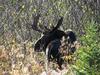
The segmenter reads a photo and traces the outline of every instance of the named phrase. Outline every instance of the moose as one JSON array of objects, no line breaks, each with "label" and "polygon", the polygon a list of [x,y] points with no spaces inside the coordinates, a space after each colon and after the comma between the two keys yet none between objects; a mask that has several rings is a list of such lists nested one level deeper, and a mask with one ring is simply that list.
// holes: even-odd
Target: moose
[{"label": "moose", "polygon": [[[51,60],[55,60],[59,67],[59,69],[62,69],[62,64],[64,63],[64,59],[62,57],[63,55],[60,50],[62,46],[62,39],[63,37],[68,41],[65,41],[69,44],[72,44],[73,45],[76,40],[76,36],[74,32],[71,30],[67,30],[69,31],[65,32],[59,29],[59,28],[61,25],[63,21],[63,17],[60,18],[56,26],[51,29],[50,29],[45,26],[44,26],[46,30],[44,31],[42,31],[42,30],[38,28],[38,23],[40,15],[38,13],[38,15],[34,17],[34,20],[32,25],[32,29],[41,33],[42,34],[44,35],[35,43],[34,50],[36,52],[40,52],[44,51],[44,52],[46,55],[48,62],[53,61]],[[74,53],[76,49],[73,47],[72,48],[72,52],[70,49],[70,52]]]}]

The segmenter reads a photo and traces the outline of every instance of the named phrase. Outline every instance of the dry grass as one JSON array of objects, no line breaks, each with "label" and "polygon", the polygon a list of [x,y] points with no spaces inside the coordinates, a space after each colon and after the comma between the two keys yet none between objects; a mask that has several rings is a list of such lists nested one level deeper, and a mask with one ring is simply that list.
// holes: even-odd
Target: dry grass
[{"label": "dry grass", "polygon": [[[26,53],[25,55],[22,53],[21,52],[23,48],[22,45],[18,44],[14,42],[11,44],[9,45],[11,46],[9,50],[6,49],[8,48],[4,48],[6,47],[2,45],[1,47],[0,45],[0,75],[39,75],[43,73],[44,71],[45,73],[45,66],[44,61],[45,61],[43,53],[37,53],[39,54],[34,53],[34,51],[32,47],[32,43],[31,42],[26,44]],[[62,70],[64,71],[59,71],[58,72],[57,67],[56,65],[52,63],[52,64],[48,66],[51,68],[53,68],[48,71],[48,75],[53,75],[54,72],[57,74],[61,75],[62,72],[65,72],[63,73],[67,72],[68,69]]]}]

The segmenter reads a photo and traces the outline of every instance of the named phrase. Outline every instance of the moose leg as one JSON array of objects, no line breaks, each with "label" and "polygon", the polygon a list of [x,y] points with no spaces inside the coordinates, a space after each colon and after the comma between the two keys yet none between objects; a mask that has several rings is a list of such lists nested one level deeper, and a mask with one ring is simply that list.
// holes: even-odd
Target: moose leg
[{"label": "moose leg", "polygon": [[62,65],[64,61],[61,57],[57,57],[57,63],[60,70],[62,70]]}]

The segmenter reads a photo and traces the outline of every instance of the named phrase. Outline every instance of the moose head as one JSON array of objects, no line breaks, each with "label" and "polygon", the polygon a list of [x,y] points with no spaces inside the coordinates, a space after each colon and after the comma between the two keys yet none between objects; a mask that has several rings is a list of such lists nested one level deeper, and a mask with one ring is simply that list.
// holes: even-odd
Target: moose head
[{"label": "moose head", "polygon": [[38,52],[40,52],[44,50],[44,52],[48,44],[52,41],[56,39],[61,39],[63,35],[64,37],[66,35],[65,32],[64,32],[60,30],[57,29],[61,26],[63,19],[63,17],[60,18],[55,28],[54,26],[53,29],[50,29],[45,26],[44,25],[45,30],[41,29],[38,27],[38,23],[40,15],[38,13],[38,15],[34,17],[34,20],[32,26],[33,30],[37,31],[42,34],[44,35],[36,42],[34,50]]}]

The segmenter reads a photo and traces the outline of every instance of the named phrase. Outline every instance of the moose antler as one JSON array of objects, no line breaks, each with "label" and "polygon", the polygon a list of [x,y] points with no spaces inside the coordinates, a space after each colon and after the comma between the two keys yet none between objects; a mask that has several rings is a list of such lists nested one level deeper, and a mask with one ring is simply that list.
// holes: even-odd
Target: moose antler
[{"label": "moose antler", "polygon": [[56,26],[57,27],[55,27],[51,30],[54,31],[58,29],[61,25],[63,20],[63,17],[61,17],[58,22]]},{"label": "moose antler", "polygon": [[52,28],[54,29],[49,29],[48,27],[44,25],[45,31],[41,30],[38,26],[38,22],[39,20],[40,14],[36,14],[38,15],[34,16],[34,20],[32,25],[32,29],[41,33],[46,34],[49,32],[52,32],[56,30],[61,26],[63,19],[63,17],[60,18],[56,26],[57,27]]},{"label": "moose antler", "polygon": [[37,27],[40,15],[41,14],[36,14],[38,15],[34,16],[33,24],[32,25],[32,29],[41,33],[44,33],[42,30]]},{"label": "moose antler", "polygon": [[44,31],[42,28],[42,30],[38,27],[38,23],[40,15],[41,14],[36,14],[38,15],[34,16],[33,24],[32,25],[32,29],[41,33],[45,34],[51,30],[46,26],[44,24]]}]

